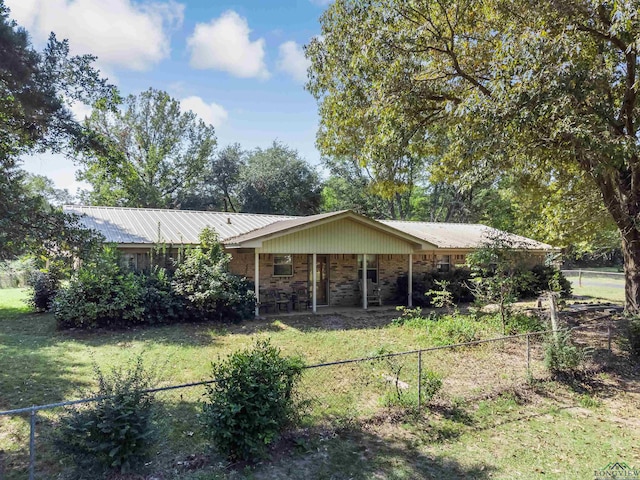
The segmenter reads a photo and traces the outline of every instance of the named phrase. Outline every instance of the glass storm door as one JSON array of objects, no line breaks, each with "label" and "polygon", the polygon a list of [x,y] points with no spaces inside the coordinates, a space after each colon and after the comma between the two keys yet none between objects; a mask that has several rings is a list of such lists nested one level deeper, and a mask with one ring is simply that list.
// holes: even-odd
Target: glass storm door
[{"label": "glass storm door", "polygon": [[[329,304],[329,272],[328,255],[316,255],[316,295],[317,305],[321,306],[325,306]],[[312,299],[312,278],[313,274],[312,265],[313,256],[309,254],[308,258],[309,274],[308,272],[309,280],[309,295]]]}]

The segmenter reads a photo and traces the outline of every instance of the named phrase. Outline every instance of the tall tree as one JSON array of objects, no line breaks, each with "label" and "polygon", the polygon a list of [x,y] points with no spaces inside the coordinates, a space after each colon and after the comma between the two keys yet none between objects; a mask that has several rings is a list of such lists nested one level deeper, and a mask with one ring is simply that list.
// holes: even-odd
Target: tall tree
[{"label": "tall tree", "polygon": [[108,108],[117,100],[117,93],[114,87],[108,84],[91,65],[95,58],[90,55],[70,57],[68,41],[58,41],[52,33],[43,52],[36,51],[31,44],[27,32],[10,19],[4,1],[0,0],[0,258],[9,258],[22,253],[27,249],[42,249],[53,245],[70,247],[84,238],[74,221],[59,210],[51,209],[43,196],[30,191],[25,182],[25,173],[21,168],[20,156],[27,153],[49,150],[68,153],[79,149],[98,148],[99,144],[91,134],[74,120],[65,103],[65,99]]},{"label": "tall tree", "polygon": [[303,159],[299,155],[297,151],[275,141],[270,148],[264,149],[258,148],[248,153],[246,166],[240,171],[240,182],[238,194],[241,212],[264,213],[290,215],[308,215],[318,213],[320,209],[321,199],[321,185],[318,173]]},{"label": "tall tree", "polygon": [[[371,172],[365,167],[360,166],[357,160],[350,158],[340,158],[330,157],[323,160],[324,166],[329,172],[329,176],[325,182],[322,192],[323,204],[321,208],[325,211],[332,211],[350,209],[373,218],[392,218],[392,214],[399,210],[394,203],[398,200],[395,194],[389,198],[385,198],[375,191],[374,186],[375,181]],[[410,192],[406,192],[402,195],[397,195],[406,203]],[[399,209],[406,212],[407,207]]]},{"label": "tall tree", "polygon": [[[599,0],[575,0],[536,2],[529,0],[454,0],[446,3],[439,0],[337,0],[321,18],[322,34],[306,48],[312,63],[309,90],[319,99],[321,119],[318,143],[323,152],[359,153],[365,162],[389,164],[390,155],[434,155],[441,160],[436,169],[443,177],[461,179],[488,173],[534,179],[538,190],[558,193],[548,198],[563,199],[567,196],[589,202],[575,205],[574,213],[592,229],[606,227],[607,221],[592,214],[605,209],[620,232],[625,261],[627,310],[640,312],[640,163],[638,91],[638,33],[640,29],[640,1],[610,2]],[[595,205],[590,190],[599,192],[600,199]]]},{"label": "tall tree", "polygon": [[123,109],[114,111],[94,110],[87,122],[87,126],[99,133],[104,143],[110,147],[104,151],[88,152],[82,156],[80,162],[82,167],[79,178],[88,182],[94,188],[89,192],[85,192],[84,197],[89,202],[95,204],[137,207],[178,208],[180,199],[201,180],[204,170],[212,155],[216,144],[214,129],[211,125],[207,125],[191,111],[183,112],[178,101],[172,98],[166,92],[150,89],[136,96],[132,95],[126,98]]}]

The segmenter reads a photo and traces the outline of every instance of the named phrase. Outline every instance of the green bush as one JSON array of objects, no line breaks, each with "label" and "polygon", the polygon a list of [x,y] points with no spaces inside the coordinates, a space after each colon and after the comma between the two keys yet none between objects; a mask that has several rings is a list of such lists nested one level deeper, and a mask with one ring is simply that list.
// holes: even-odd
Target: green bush
[{"label": "green bush", "polygon": [[143,290],[141,299],[144,306],[144,322],[150,324],[168,324],[186,321],[196,320],[191,314],[187,301],[182,296],[177,294],[173,288],[170,273],[164,268],[155,266],[151,268],[148,274],[141,274],[139,277]]},{"label": "green bush", "polygon": [[255,307],[255,296],[250,283],[244,278],[231,274],[228,270],[230,256],[224,252],[213,230],[205,229],[200,236],[201,246],[186,250],[184,260],[179,263],[175,271],[172,283],[174,291],[188,302],[188,306],[193,316],[205,319],[213,319],[221,321],[236,321],[252,317]]},{"label": "green bush", "polygon": [[640,358],[640,317],[634,317],[630,319],[627,329],[625,339],[625,346],[628,351],[633,355]]},{"label": "green bush", "polygon": [[506,331],[506,335],[513,335],[531,332],[542,331],[546,328],[544,324],[537,316],[518,312],[511,314],[507,320]]},{"label": "green bush", "polygon": [[62,276],[62,270],[58,264],[53,263],[48,270],[36,270],[31,272],[29,280],[30,289],[29,296],[29,304],[36,312],[44,312],[52,310],[54,298],[57,294],[60,287]]},{"label": "green bush", "polygon": [[[471,277],[471,271],[465,268],[457,268],[448,272],[431,271],[420,274],[414,274],[413,283],[413,305],[419,307],[430,307],[434,305],[431,297],[425,295],[426,291],[441,290],[436,282],[447,282],[447,291],[450,292],[451,298],[454,303],[467,303],[472,302],[474,298],[472,293],[468,286],[468,282]],[[404,275],[397,278],[396,298],[399,303],[406,303],[408,294],[408,277]]]},{"label": "green bush", "polygon": [[559,331],[556,335],[550,334],[545,341],[544,345],[545,357],[545,366],[553,375],[575,373],[585,359],[585,352],[571,342],[569,331]]},{"label": "green bush", "polygon": [[54,301],[53,309],[59,328],[79,327],[84,328],[132,326],[144,322],[143,286],[139,276],[121,267],[119,253],[115,247],[107,245],[93,260],[85,262],[73,275],[67,287],[60,290]]},{"label": "green bush", "polygon": [[234,353],[227,359],[213,364],[213,377],[217,382],[207,387],[206,400],[203,406],[203,417],[208,434],[217,450],[231,458],[246,460],[263,457],[267,448],[296,417],[295,390],[303,369],[303,363],[300,358],[283,357],[278,349],[265,340],[257,342],[253,348]]},{"label": "green bush", "polygon": [[556,267],[544,265],[536,265],[528,270],[521,270],[516,273],[516,294],[518,298],[531,298],[536,297],[545,291],[551,290],[559,292],[562,298],[570,297],[572,290],[571,282]]},{"label": "green bush", "polygon": [[95,396],[106,398],[74,408],[60,418],[59,425],[55,435],[54,444],[61,453],[71,456],[78,468],[92,470],[117,470],[121,472],[130,471],[140,465],[148,456],[155,437],[152,419],[154,408],[154,400],[151,394],[140,392],[151,387],[151,378],[144,368],[141,355],[135,361],[131,362],[123,369],[114,369],[106,376],[96,365],[95,370],[99,388]]}]

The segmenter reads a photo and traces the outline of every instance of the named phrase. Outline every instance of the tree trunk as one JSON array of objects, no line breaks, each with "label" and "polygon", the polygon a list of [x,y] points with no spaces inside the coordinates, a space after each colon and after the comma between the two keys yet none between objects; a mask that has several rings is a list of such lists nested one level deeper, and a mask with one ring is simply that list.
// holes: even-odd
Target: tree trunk
[{"label": "tree trunk", "polygon": [[622,240],[622,251],[624,259],[625,285],[625,311],[629,313],[636,314],[640,313],[640,232],[635,227],[626,231],[621,232]]}]

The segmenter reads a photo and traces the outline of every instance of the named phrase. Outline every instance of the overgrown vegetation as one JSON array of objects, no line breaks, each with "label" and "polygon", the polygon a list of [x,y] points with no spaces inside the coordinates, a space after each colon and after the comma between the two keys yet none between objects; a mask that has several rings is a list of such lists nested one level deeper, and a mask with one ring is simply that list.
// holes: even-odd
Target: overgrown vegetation
[{"label": "overgrown vegetation", "polygon": [[631,318],[630,317],[626,333],[626,337],[624,340],[624,345],[629,352],[636,357],[640,357],[640,317],[636,316]]},{"label": "overgrown vegetation", "polygon": [[545,358],[544,359],[546,368],[554,375],[570,375],[575,373],[585,359],[585,351],[571,342],[570,332],[566,330],[560,330],[560,331],[549,334],[544,343]]},{"label": "overgrown vegetation", "polygon": [[206,399],[203,408],[203,418],[207,433],[215,448],[230,459],[253,460],[264,457],[266,450],[278,437],[285,428],[292,425],[297,418],[296,387],[302,373],[303,363],[299,357],[284,357],[278,348],[274,346],[267,340],[257,341],[252,348],[237,352],[226,359],[213,364],[212,375],[216,382],[207,387]]},{"label": "overgrown vegetation", "polygon": [[94,395],[102,398],[97,401],[73,408],[59,419],[55,437],[55,444],[60,452],[71,457],[78,468],[87,471],[116,470],[122,472],[128,472],[141,466],[150,453],[150,449],[154,441],[154,427],[153,423],[154,403],[153,395],[141,391],[153,387],[152,378],[144,367],[142,356],[138,357],[122,368],[113,368],[109,374],[105,374],[96,364],[94,368],[98,388]]},{"label": "overgrown vegetation", "polygon": [[252,315],[255,304],[253,289],[246,279],[234,275],[228,272],[229,255],[225,254],[213,231],[206,229],[201,234],[202,245],[185,250],[173,268],[153,266],[148,273],[134,272],[121,264],[119,251],[113,246],[106,246],[90,260],[86,261],[72,276],[68,285],[60,290],[54,300],[54,313],[60,328],[117,328],[146,324],[156,324],[206,320],[233,321],[248,318]]},{"label": "overgrown vegetation", "polygon": [[52,309],[54,299],[58,292],[63,276],[63,265],[59,262],[53,261],[47,270],[35,270],[30,273],[29,283],[31,288],[29,302],[30,306],[37,312],[46,312]]}]

